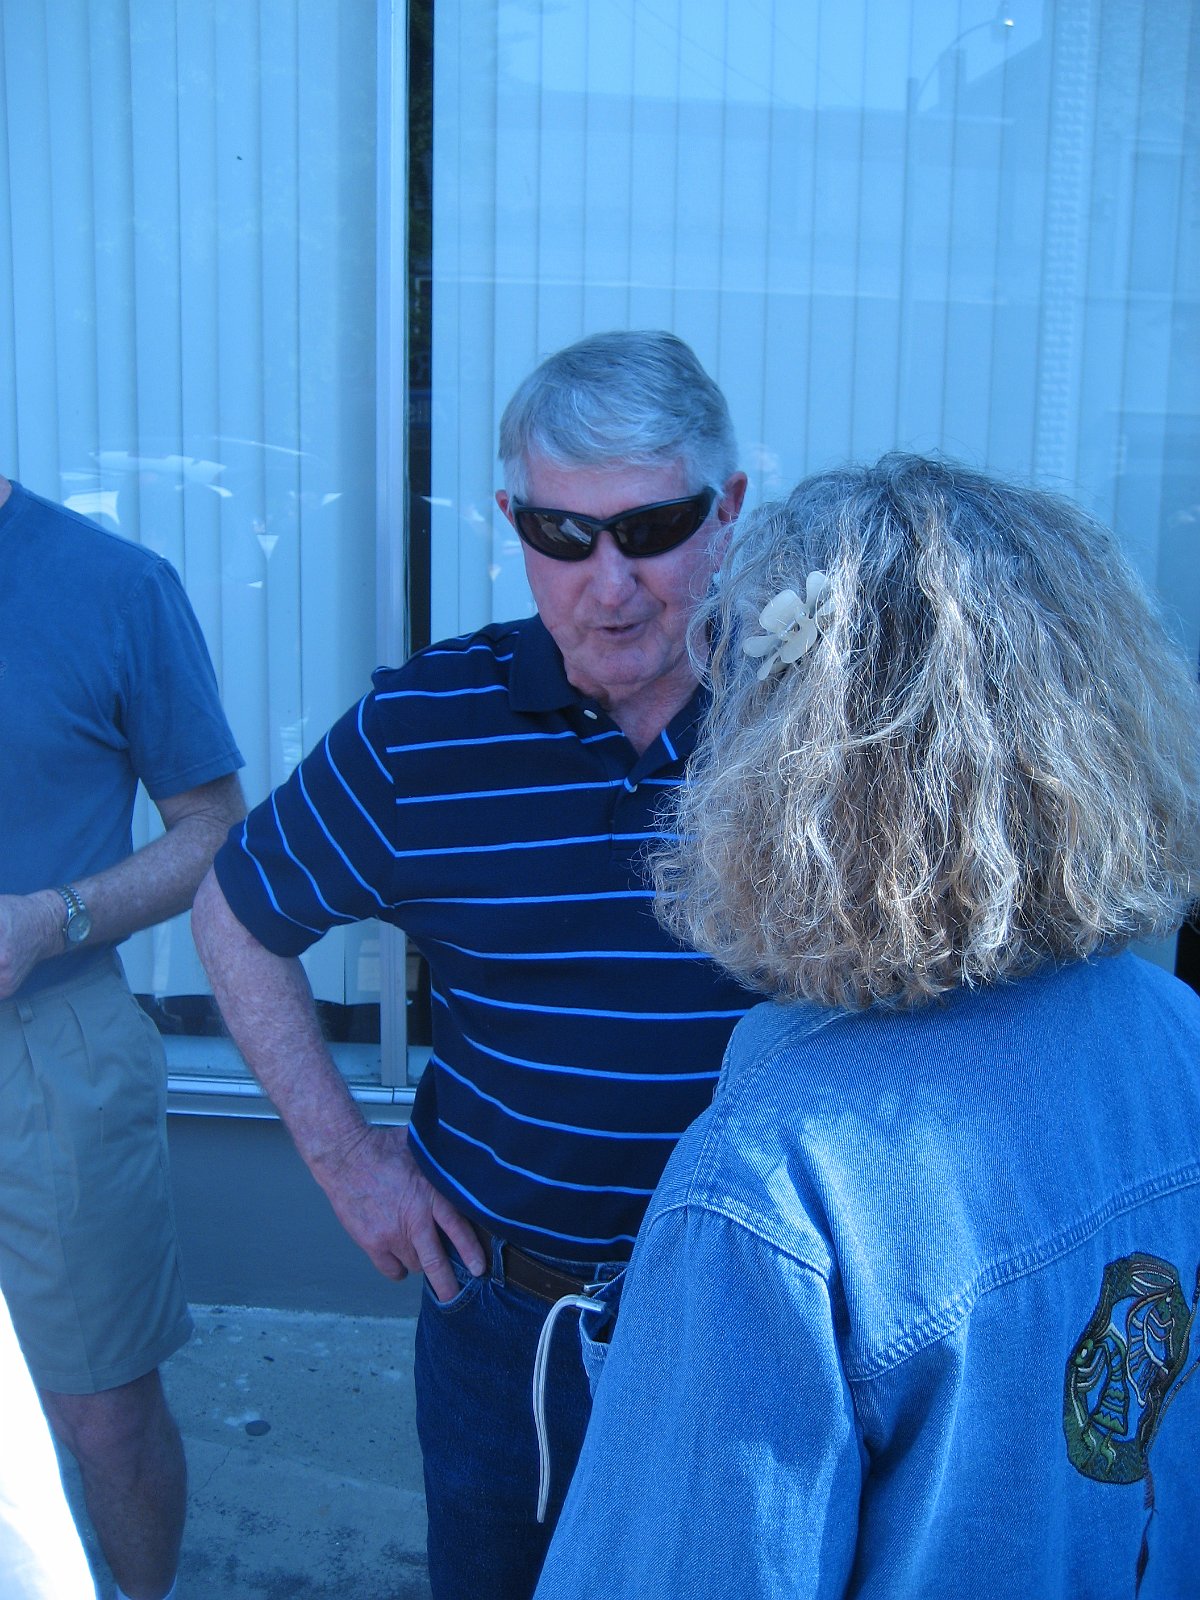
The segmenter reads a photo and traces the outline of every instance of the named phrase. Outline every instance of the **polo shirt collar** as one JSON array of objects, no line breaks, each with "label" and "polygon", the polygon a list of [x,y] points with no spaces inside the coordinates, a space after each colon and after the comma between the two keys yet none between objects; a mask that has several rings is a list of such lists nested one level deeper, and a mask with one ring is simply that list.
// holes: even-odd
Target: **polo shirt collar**
[{"label": "polo shirt collar", "polygon": [[580,697],[568,681],[560,651],[539,615],[535,615],[516,623],[512,667],[509,682],[510,703],[514,711],[533,713],[562,709],[579,703]]},{"label": "polo shirt collar", "polygon": [[[540,617],[536,615],[516,623],[514,631],[513,660],[509,683],[510,703],[514,711],[533,713],[554,711],[580,705],[583,699],[568,681],[560,651]],[[685,760],[695,747],[699,726],[708,703],[708,692],[699,685],[688,702],[678,711],[659,738],[669,754]]]}]

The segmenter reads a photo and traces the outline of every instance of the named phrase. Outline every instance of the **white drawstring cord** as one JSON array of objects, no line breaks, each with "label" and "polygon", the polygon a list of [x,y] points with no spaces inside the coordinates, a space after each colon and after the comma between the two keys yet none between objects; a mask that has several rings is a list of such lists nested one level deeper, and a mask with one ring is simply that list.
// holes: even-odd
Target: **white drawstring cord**
[{"label": "white drawstring cord", "polygon": [[539,1524],[544,1522],[549,1495],[551,1470],[549,1442],[545,1414],[545,1388],[551,1338],[556,1319],[563,1310],[574,1307],[584,1310],[605,1310],[603,1303],[583,1294],[571,1294],[561,1298],[552,1306],[540,1333],[535,1359],[533,1378],[533,1405],[539,1457],[539,1484],[537,1510],[537,1520]]}]

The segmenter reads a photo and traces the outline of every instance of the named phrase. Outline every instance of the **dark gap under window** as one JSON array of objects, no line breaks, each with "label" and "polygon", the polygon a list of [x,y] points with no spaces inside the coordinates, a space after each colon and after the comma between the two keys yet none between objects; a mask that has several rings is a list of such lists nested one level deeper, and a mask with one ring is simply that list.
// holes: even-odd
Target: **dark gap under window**
[{"label": "dark gap under window", "polygon": [[[137,994],[137,1001],[154,1022],[160,1034],[200,1037],[225,1037],[227,1033],[213,997],[206,995],[173,995],[160,998],[152,995]],[[375,1002],[345,1005],[318,1000],[317,1009],[323,1035],[329,1043],[378,1043],[380,1039],[379,1007]]]},{"label": "dark gap under window", "polygon": [[431,436],[432,243],[433,205],[432,162],[433,122],[433,0],[411,0],[409,7],[407,103],[408,126],[407,195],[407,314],[408,368],[407,423],[408,484],[407,571],[408,638],[411,651],[430,643]]}]

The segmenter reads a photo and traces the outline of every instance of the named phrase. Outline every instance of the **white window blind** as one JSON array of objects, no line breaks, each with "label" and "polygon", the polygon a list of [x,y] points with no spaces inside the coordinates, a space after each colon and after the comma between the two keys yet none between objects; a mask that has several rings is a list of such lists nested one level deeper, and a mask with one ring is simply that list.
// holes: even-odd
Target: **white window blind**
[{"label": "white window blind", "polygon": [[986,0],[583,0],[571,5],[459,0],[435,7],[433,385],[433,628],[435,635],[530,609],[515,537],[491,505],[498,414],[517,381],[545,354],[587,332],[613,327],[667,326],[689,341],[728,394],[754,491],[769,497],[812,469],[896,447],[937,449],[1071,493],[1115,526],[1148,580],[1159,587],[1193,656],[1200,638],[1200,387],[1198,349],[1200,18],[1187,0],[1018,0],[998,11]]},{"label": "white window blind", "polygon": [[[220,0],[175,6],[152,0],[0,0],[0,470],[169,557],[183,577],[215,659],[227,713],[247,761],[244,783],[252,803],[283,778],[332,720],[364,690],[375,659],[376,6],[326,0]],[[201,993],[206,987],[185,923],[179,919],[130,942],[124,952],[134,989],[162,994]],[[318,995],[334,1000],[378,999],[377,931],[374,926],[325,939],[308,961]],[[139,839],[152,824],[142,800]]]}]

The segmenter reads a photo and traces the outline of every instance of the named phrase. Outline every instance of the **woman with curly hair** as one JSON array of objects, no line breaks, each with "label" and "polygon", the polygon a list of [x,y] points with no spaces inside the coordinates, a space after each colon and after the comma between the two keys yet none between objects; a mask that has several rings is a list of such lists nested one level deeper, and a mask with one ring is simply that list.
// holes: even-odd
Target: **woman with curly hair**
[{"label": "woman with curly hair", "polygon": [[709,1599],[760,1596],[1180,1596],[1198,1591],[1200,1384],[1189,1385],[1200,1344],[1200,997],[1128,946],[1172,933],[1200,890],[1200,705],[1194,678],[1111,536],[1069,502],[944,461],[892,454],[874,466],[821,473],[744,523],[702,623],[712,641],[710,720],[654,867],[660,915],[672,930],[768,997],[734,1031],[715,1100],[674,1152],[641,1231],[609,1346],[603,1308],[584,1314],[586,1354],[600,1376],[588,1439],[537,1595]]}]

